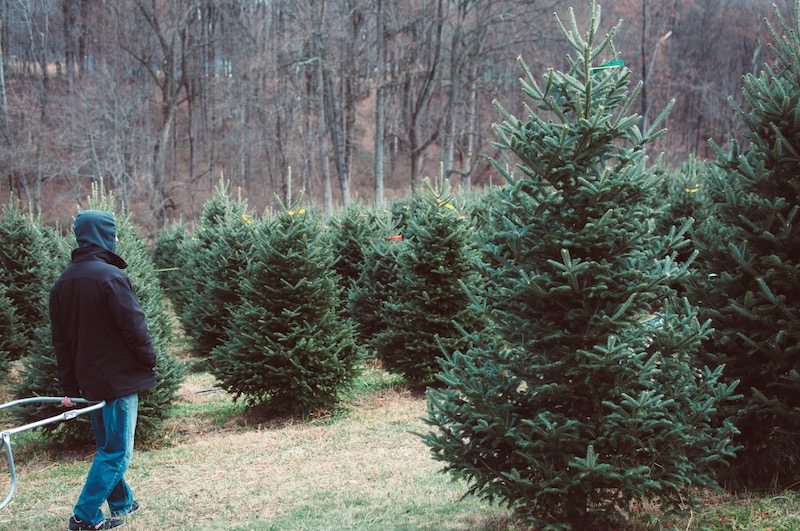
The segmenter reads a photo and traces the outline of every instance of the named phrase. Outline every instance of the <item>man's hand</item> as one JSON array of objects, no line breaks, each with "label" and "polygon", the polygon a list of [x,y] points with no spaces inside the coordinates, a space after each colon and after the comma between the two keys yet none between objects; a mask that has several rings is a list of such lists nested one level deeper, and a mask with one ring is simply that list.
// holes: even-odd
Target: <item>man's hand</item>
[{"label": "man's hand", "polygon": [[61,402],[63,406],[68,407],[73,407],[77,405],[76,403],[72,401],[70,397],[65,396],[62,400]]}]

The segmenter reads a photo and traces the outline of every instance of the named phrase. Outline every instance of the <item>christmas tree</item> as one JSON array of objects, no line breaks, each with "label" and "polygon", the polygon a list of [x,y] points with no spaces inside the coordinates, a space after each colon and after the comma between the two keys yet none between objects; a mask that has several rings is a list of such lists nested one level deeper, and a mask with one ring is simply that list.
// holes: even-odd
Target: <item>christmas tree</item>
[{"label": "christmas tree", "polygon": [[793,26],[775,9],[781,27],[768,26],[773,36],[774,64],[765,65],[758,75],[745,75],[743,92],[750,110],[745,111],[730,99],[734,109],[747,127],[747,148],[743,151],[738,142],[732,141],[729,153],[717,147],[719,169],[707,181],[708,193],[713,203],[712,212],[695,236],[704,275],[692,287],[694,297],[702,303],[705,315],[711,319],[716,332],[708,343],[709,363],[724,363],[726,376],[741,380],[742,400],[731,406],[740,432],[734,442],[742,446],[724,479],[731,487],[782,488],[797,486],[797,469],[800,464],[800,281],[800,114],[800,75],[800,2],[795,2],[795,21]]},{"label": "christmas tree", "polygon": [[669,506],[681,505],[692,486],[714,486],[713,466],[732,454],[733,426],[716,415],[716,408],[733,393],[733,386],[720,383],[721,369],[697,366],[701,338],[710,332],[687,301],[676,298],[671,284],[685,274],[686,265],[674,262],[675,249],[683,240],[681,228],[664,237],[652,232],[652,197],[661,179],[647,164],[646,146],[664,131],[656,128],[666,111],[644,133],[638,129],[639,116],[629,113],[639,89],[629,90],[631,72],[623,66],[611,42],[620,25],[599,39],[600,9],[591,1],[588,33],[581,36],[572,10],[570,30],[556,19],[573,52],[567,72],[548,70],[541,86],[522,61],[526,119],[521,121],[497,105],[506,120],[495,127],[499,147],[512,151],[520,159],[514,174],[495,164],[507,181],[494,216],[495,230],[485,243],[483,271],[486,281],[485,295],[472,306],[490,322],[486,329],[469,331],[475,347],[448,353],[442,364],[444,389],[429,389],[428,422],[433,429],[424,439],[452,475],[470,481],[470,492],[511,506],[534,526],[560,528],[618,527],[631,502],[649,500]]},{"label": "christmas tree", "polygon": [[185,250],[189,245],[192,236],[190,230],[182,223],[174,223],[161,230],[154,243],[151,256],[163,290],[169,299],[177,316],[182,313],[189,301],[188,291],[181,282],[186,278],[183,271],[188,261]]},{"label": "christmas tree", "polygon": [[[169,413],[185,374],[185,367],[169,350],[173,324],[164,307],[164,296],[145,244],[136,231],[127,212],[117,209],[113,195],[101,186],[93,186],[87,208],[109,212],[115,217],[118,237],[117,253],[129,264],[126,270],[138,300],[145,314],[149,331],[157,357],[158,385],[140,395],[137,432],[142,439],[157,438],[162,421]],[[38,327],[29,355],[22,360],[24,369],[15,388],[15,395],[21,398],[31,396],[59,396],[62,390],[56,376],[56,357],[50,338],[49,317],[45,326]],[[78,417],[76,421],[52,424],[44,427],[44,431],[56,442],[72,444],[79,441],[90,441],[92,436],[86,417]],[[56,406],[27,407],[24,417],[29,421],[64,412]]]},{"label": "christmas tree", "polygon": [[325,232],[329,237],[334,254],[337,259],[334,265],[334,270],[339,275],[342,292],[342,303],[347,316],[351,317],[347,303],[349,295],[365,266],[365,254],[378,228],[375,212],[364,205],[356,204],[346,210],[330,220],[330,230]]},{"label": "christmas tree", "polygon": [[10,353],[13,359],[18,359],[31,345],[35,338],[38,328],[45,325],[49,318],[48,309],[48,293],[59,272],[58,266],[65,262],[57,253],[64,252],[53,243],[54,236],[35,219],[23,211],[19,202],[12,196],[8,204],[4,207],[2,220],[0,220],[0,244],[2,248],[0,255],[0,284],[6,287],[6,296],[10,298],[22,328],[24,343],[21,348]]},{"label": "christmas tree", "polygon": [[698,220],[707,218],[709,214],[706,187],[704,183],[709,173],[715,170],[708,161],[700,160],[695,156],[691,156],[676,170],[664,170],[665,176],[659,197],[663,203],[658,206],[656,225],[656,232],[665,233],[673,226],[683,226],[687,220]]},{"label": "christmas tree", "polygon": [[26,342],[23,333],[23,327],[16,313],[16,309],[11,298],[7,294],[8,288],[0,283],[0,380],[4,380],[9,371],[10,364],[10,360],[20,358],[24,352],[26,347]]},{"label": "christmas tree", "polygon": [[348,295],[348,311],[354,322],[359,343],[367,348],[367,356],[373,356],[378,348],[379,335],[386,327],[383,311],[385,301],[389,299],[391,283],[396,279],[398,270],[398,255],[403,243],[403,235],[390,212],[383,212],[375,217],[375,230],[364,251],[364,261],[361,270]]},{"label": "christmas tree", "polygon": [[353,378],[360,356],[349,320],[342,317],[339,280],[333,269],[334,255],[323,234],[321,220],[317,213],[295,206],[260,225],[252,249],[252,258],[241,281],[241,302],[232,312],[227,340],[212,351],[211,371],[226,390],[252,405],[262,405],[274,413],[304,415],[331,408],[336,404],[340,392]]},{"label": "christmas tree", "polygon": [[183,246],[182,255],[186,262],[179,271],[182,276],[180,281],[181,291],[180,314],[183,327],[192,339],[195,353],[206,360],[213,349],[224,341],[231,311],[240,304],[240,275],[245,269],[249,260],[253,221],[243,200],[234,200],[228,193],[228,184],[221,180],[213,196],[204,206],[204,212],[194,237]]},{"label": "christmas tree", "polygon": [[414,385],[431,385],[439,368],[437,358],[443,350],[466,350],[470,345],[470,338],[455,327],[454,322],[473,330],[482,326],[481,317],[469,308],[470,300],[462,285],[477,289],[478,279],[476,270],[472,262],[475,253],[472,229],[454,205],[455,199],[444,179],[440,179],[434,188],[426,179],[424,189],[415,199],[414,215],[408,218],[403,242],[398,255],[396,276],[389,285],[387,300],[383,303],[381,315],[384,325],[374,341],[379,357],[387,369],[401,374]]}]

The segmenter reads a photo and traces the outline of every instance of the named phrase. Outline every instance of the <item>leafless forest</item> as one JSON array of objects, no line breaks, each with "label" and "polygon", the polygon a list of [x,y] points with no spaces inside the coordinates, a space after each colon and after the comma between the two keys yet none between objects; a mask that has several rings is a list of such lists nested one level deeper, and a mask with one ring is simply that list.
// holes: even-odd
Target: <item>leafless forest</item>
[{"label": "leafless forest", "polygon": [[[102,179],[152,235],[168,220],[194,221],[222,176],[258,211],[274,207],[276,197],[299,196],[329,212],[357,201],[376,205],[411,192],[423,177],[445,171],[457,188],[468,189],[499,181],[486,159],[506,157],[492,148],[492,123],[501,119],[491,102],[496,98],[510,111],[522,115],[518,55],[536,72],[567,68],[566,47],[554,19],[554,12],[564,20],[571,5],[579,18],[586,15],[586,2],[541,0],[89,0],[0,0],[0,99],[0,200],[4,205],[12,192],[46,222],[70,226],[76,203],[84,203],[91,182]],[[637,111],[647,123],[673,98],[677,101],[659,146],[668,165],[677,166],[691,154],[710,158],[709,137],[724,145],[742,128],[725,98],[739,96],[743,74],[758,71],[770,58],[764,18],[773,18],[773,0],[607,0],[602,3],[604,29],[625,20],[615,43],[634,79],[644,83]],[[790,0],[776,0],[780,10],[790,16]]]}]

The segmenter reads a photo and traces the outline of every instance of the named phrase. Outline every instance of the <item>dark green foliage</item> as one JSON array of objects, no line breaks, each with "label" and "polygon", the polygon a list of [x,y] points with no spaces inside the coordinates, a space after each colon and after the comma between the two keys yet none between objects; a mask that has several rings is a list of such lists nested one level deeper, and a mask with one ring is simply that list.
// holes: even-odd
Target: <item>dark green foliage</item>
[{"label": "dark green foliage", "polygon": [[396,199],[389,206],[389,211],[394,224],[401,233],[406,229],[409,219],[415,216],[415,211],[418,205],[418,198],[413,196]]},{"label": "dark green foliage", "polygon": [[375,352],[379,333],[385,329],[386,325],[383,315],[383,304],[389,297],[391,284],[397,277],[399,251],[403,245],[403,235],[389,212],[375,216],[376,228],[368,245],[364,251],[364,262],[361,271],[348,296],[348,311],[356,326],[357,336],[361,344],[367,347],[370,354]]},{"label": "dark green foliage", "polygon": [[184,270],[188,261],[186,250],[190,245],[192,235],[188,228],[182,223],[176,223],[164,228],[155,240],[152,253],[153,263],[163,290],[172,303],[175,313],[181,316],[188,302],[188,292],[181,283],[185,280]]},{"label": "dark green foliage", "polygon": [[[740,380],[744,398],[732,407],[740,434],[734,441],[743,446],[724,479],[729,486],[739,488],[784,488],[797,486],[797,471],[800,464],[800,218],[800,73],[800,23],[789,24],[776,10],[783,36],[770,26],[774,39],[775,63],[764,66],[758,76],[745,76],[744,94],[751,110],[746,112],[730,101],[748,129],[748,148],[743,151],[735,140],[728,154],[717,148],[719,170],[707,180],[708,192],[714,204],[712,213],[697,232],[696,243],[701,252],[702,280],[693,286],[693,294],[702,304],[716,331],[708,347],[710,363],[724,363],[726,376]],[[795,17],[800,16],[800,3],[795,2]]]},{"label": "dark green foliage", "polygon": [[397,257],[397,273],[389,285],[388,296],[382,307],[382,318],[384,325],[374,341],[379,356],[387,370],[401,373],[409,382],[419,385],[430,385],[439,369],[436,359],[443,351],[466,350],[470,345],[470,339],[456,328],[454,322],[471,330],[482,328],[481,318],[468,308],[470,300],[462,285],[477,289],[477,273],[472,262],[474,251],[471,227],[455,207],[455,199],[442,179],[434,189],[426,180],[424,189],[414,200],[414,215],[408,218],[403,242]]},{"label": "dark green foliage", "polygon": [[180,315],[183,327],[192,339],[194,352],[202,358],[207,358],[213,349],[224,341],[231,313],[240,303],[241,274],[248,265],[253,229],[253,219],[248,215],[245,202],[241,200],[235,201],[228,194],[228,184],[221,182],[212,198],[205,204],[203,216],[193,238],[183,246],[182,255],[185,259],[180,284],[183,301]]},{"label": "dark green foliage", "polygon": [[[679,228],[690,225],[689,234],[693,234],[692,229],[697,227],[700,222],[707,219],[710,214],[710,203],[707,196],[707,187],[704,182],[715,169],[712,164],[707,161],[701,161],[692,156],[676,171],[664,170],[664,177],[655,207],[656,211],[654,231],[658,234],[667,234],[674,227]],[[677,249],[677,259],[683,262],[691,259],[695,249],[688,239],[681,248]],[[686,278],[682,280],[681,284],[692,282],[689,278],[699,274],[698,270],[691,270]]]},{"label": "dark green foliage", "polygon": [[495,232],[485,243],[483,272],[487,281],[484,300],[472,306],[490,322],[487,329],[469,330],[474,348],[448,353],[442,363],[445,388],[429,390],[428,422],[434,429],[424,440],[453,475],[470,481],[472,493],[511,506],[538,528],[621,528],[620,518],[633,502],[648,500],[675,507],[684,503],[693,486],[714,486],[714,467],[732,454],[733,425],[718,416],[717,407],[732,395],[733,386],[720,383],[721,369],[706,369],[696,363],[701,339],[709,334],[709,325],[700,323],[689,303],[676,297],[671,284],[685,274],[686,266],[674,262],[675,248],[685,245],[681,230],[664,237],[652,232],[652,199],[660,177],[646,166],[645,146],[662,131],[638,131],[639,116],[627,114],[639,91],[628,92],[631,72],[624,68],[594,69],[606,59],[618,59],[611,45],[616,26],[598,46],[599,9],[592,1],[589,33],[582,39],[573,16],[571,33],[558,23],[575,54],[566,73],[549,70],[541,87],[524,65],[523,93],[532,100],[526,120],[518,120],[498,106],[506,121],[495,127],[499,146],[519,156],[518,177],[495,165],[508,181],[495,205]]},{"label": "dark green foliage", "polygon": [[11,356],[20,356],[34,340],[38,328],[45,325],[49,317],[47,308],[49,288],[57,276],[59,264],[64,263],[63,258],[55,254],[62,251],[54,242],[53,233],[45,228],[28,214],[24,213],[18,201],[13,197],[3,210],[3,217],[0,221],[0,283],[7,288],[6,295],[11,299],[20,323],[25,342],[22,349],[13,351]]},{"label": "dark green foliage", "polygon": [[[61,386],[57,377],[57,361],[51,338],[51,328],[49,318],[41,327],[37,328],[27,350],[25,357],[21,358],[22,368],[19,375],[19,380],[11,386],[16,399],[38,396],[63,396]],[[78,417],[72,421],[46,425],[42,430],[50,440],[60,444],[85,444],[93,440],[88,418]],[[15,412],[27,423],[65,412],[63,407],[54,405],[32,405]]]},{"label": "dark green foliage", "polygon": [[[119,210],[116,214],[119,241],[117,251],[125,259],[129,266],[126,270],[147,320],[149,330],[157,356],[157,364],[158,382],[157,386],[141,394],[139,406],[139,420],[137,426],[138,437],[145,439],[157,437],[163,420],[168,417],[171,407],[177,397],[177,392],[184,379],[186,369],[183,363],[175,357],[170,348],[175,323],[166,311],[164,294],[145,243],[138,234],[130,220],[130,216]],[[114,204],[109,198],[109,207]]]},{"label": "dark green foliage", "polygon": [[252,405],[261,404],[276,413],[303,415],[335,406],[340,392],[351,380],[360,357],[348,319],[344,319],[341,311],[339,281],[333,270],[334,256],[322,233],[322,224],[318,215],[303,208],[284,212],[260,226],[252,250],[252,258],[241,281],[242,303],[232,311],[228,339],[212,351],[211,370],[225,389]]},{"label": "dark green foliage", "polygon": [[[667,233],[672,226],[681,227],[688,221],[696,223],[707,218],[709,214],[709,204],[705,182],[708,177],[715,169],[708,161],[702,161],[691,155],[677,171],[669,170],[664,170],[664,177],[659,196],[661,204],[656,205],[657,210],[655,232],[662,234]],[[687,258],[691,254],[687,252],[683,258]]]},{"label": "dark green foliage", "polygon": [[497,223],[494,217],[497,210],[495,203],[499,201],[499,196],[496,192],[496,187],[489,187],[476,190],[462,196],[463,207],[461,211],[462,218],[468,220],[473,227],[477,235],[477,239],[484,239],[480,235],[492,232]]},{"label": "dark green foliage", "polygon": [[8,373],[11,360],[20,358],[25,353],[26,343],[23,333],[23,327],[17,315],[13,300],[7,294],[8,288],[4,285],[0,284],[0,380],[5,379]]},{"label": "dark green foliage", "polygon": [[[132,224],[129,215],[123,211],[116,211],[113,196],[99,188],[94,188],[89,201],[89,208],[107,211],[115,217],[118,237],[117,253],[129,264],[125,271],[131,280],[134,291],[144,312],[157,357],[158,385],[140,395],[137,435],[140,439],[152,439],[158,437],[161,424],[169,413],[185,374],[185,367],[169,350],[173,324],[164,307],[164,296],[145,244]],[[61,396],[61,387],[57,380],[55,353],[51,343],[49,321],[48,317],[46,324],[37,330],[29,355],[23,359],[24,369],[14,390],[16,397],[41,396]],[[72,444],[93,439],[85,416],[71,421],[48,425],[43,429],[53,441],[65,444]],[[29,407],[25,413],[25,418],[30,421],[63,412],[63,408],[55,406]]]},{"label": "dark green foliage", "polygon": [[329,239],[336,261],[334,269],[339,278],[342,291],[342,301],[346,313],[350,317],[347,302],[351,290],[364,269],[365,261],[365,255],[379,227],[376,221],[376,215],[374,211],[363,205],[355,205],[330,220],[329,229],[326,233]]}]

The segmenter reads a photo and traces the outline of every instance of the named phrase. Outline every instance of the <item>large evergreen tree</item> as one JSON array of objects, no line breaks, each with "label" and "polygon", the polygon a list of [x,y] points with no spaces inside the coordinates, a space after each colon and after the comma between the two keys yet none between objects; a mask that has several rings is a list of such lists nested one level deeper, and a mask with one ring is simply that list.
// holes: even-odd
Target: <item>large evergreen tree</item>
[{"label": "large evergreen tree", "polygon": [[717,147],[719,170],[707,180],[708,193],[714,203],[712,212],[694,237],[701,252],[702,281],[694,284],[693,292],[717,330],[708,343],[709,363],[724,363],[726,376],[740,380],[743,399],[732,406],[740,433],[734,442],[742,446],[725,479],[733,487],[768,488],[797,486],[797,471],[800,466],[800,215],[800,57],[800,3],[796,0],[792,25],[776,10],[780,28],[771,27],[775,63],[764,66],[759,75],[746,75],[743,90],[749,110],[743,110],[730,98],[733,108],[748,128],[745,150],[734,140],[728,153]]},{"label": "large evergreen tree", "polygon": [[633,501],[652,500],[669,505],[682,504],[693,485],[715,485],[712,466],[732,454],[733,425],[716,417],[716,407],[732,393],[732,387],[719,382],[721,369],[705,369],[696,362],[701,338],[708,333],[708,324],[700,325],[690,304],[676,298],[671,285],[686,269],[673,260],[675,246],[684,240],[681,229],[664,236],[652,232],[652,197],[660,178],[646,164],[646,146],[663,131],[655,129],[664,113],[647,132],[638,130],[639,116],[629,112],[639,90],[629,91],[631,72],[620,65],[611,42],[618,25],[603,40],[598,37],[600,10],[591,2],[588,32],[582,37],[572,11],[569,30],[556,19],[573,52],[567,72],[548,70],[541,86],[523,63],[523,91],[532,103],[524,105],[528,118],[519,120],[498,106],[506,121],[495,127],[499,147],[512,151],[520,160],[513,175],[496,165],[509,184],[501,190],[494,234],[487,240],[483,269],[487,282],[484,302],[473,307],[491,321],[487,329],[472,331],[473,349],[448,353],[442,364],[445,389],[429,391],[429,423],[434,429],[424,439],[452,474],[471,482],[470,492],[511,505],[534,525],[576,529],[614,525]]},{"label": "large evergreen tree", "polygon": [[351,291],[364,269],[367,252],[378,228],[376,220],[376,212],[362,204],[355,204],[331,219],[329,223],[329,229],[326,233],[329,238],[336,260],[333,268],[339,277],[342,290],[342,303],[346,313],[350,317],[349,308],[347,302]]},{"label": "large evergreen tree", "polygon": [[[157,357],[158,385],[140,395],[137,431],[144,440],[157,437],[162,422],[169,413],[185,374],[184,366],[169,349],[173,323],[164,307],[164,296],[144,242],[137,233],[128,213],[116,207],[114,197],[100,186],[94,186],[88,202],[88,208],[109,212],[115,217],[118,237],[117,253],[128,263],[127,274],[146,317],[148,327]],[[29,355],[22,360],[24,368],[14,392],[18,397],[39,396],[59,396],[62,391],[57,379],[55,353],[52,345],[48,317],[46,326],[38,327]],[[54,441],[66,443],[91,440],[91,432],[85,417],[79,417],[74,421],[48,425],[44,429]],[[25,414],[27,420],[33,420],[64,411],[53,406],[28,407]]]},{"label": "large evergreen tree", "polygon": [[333,269],[334,256],[322,232],[321,218],[315,213],[302,208],[283,212],[260,225],[252,250],[252,258],[241,281],[242,303],[232,310],[229,333],[225,341],[212,351],[211,371],[226,390],[254,405],[263,405],[273,412],[303,415],[334,407],[341,391],[353,377],[360,357],[349,319],[343,319],[339,280]]}]

